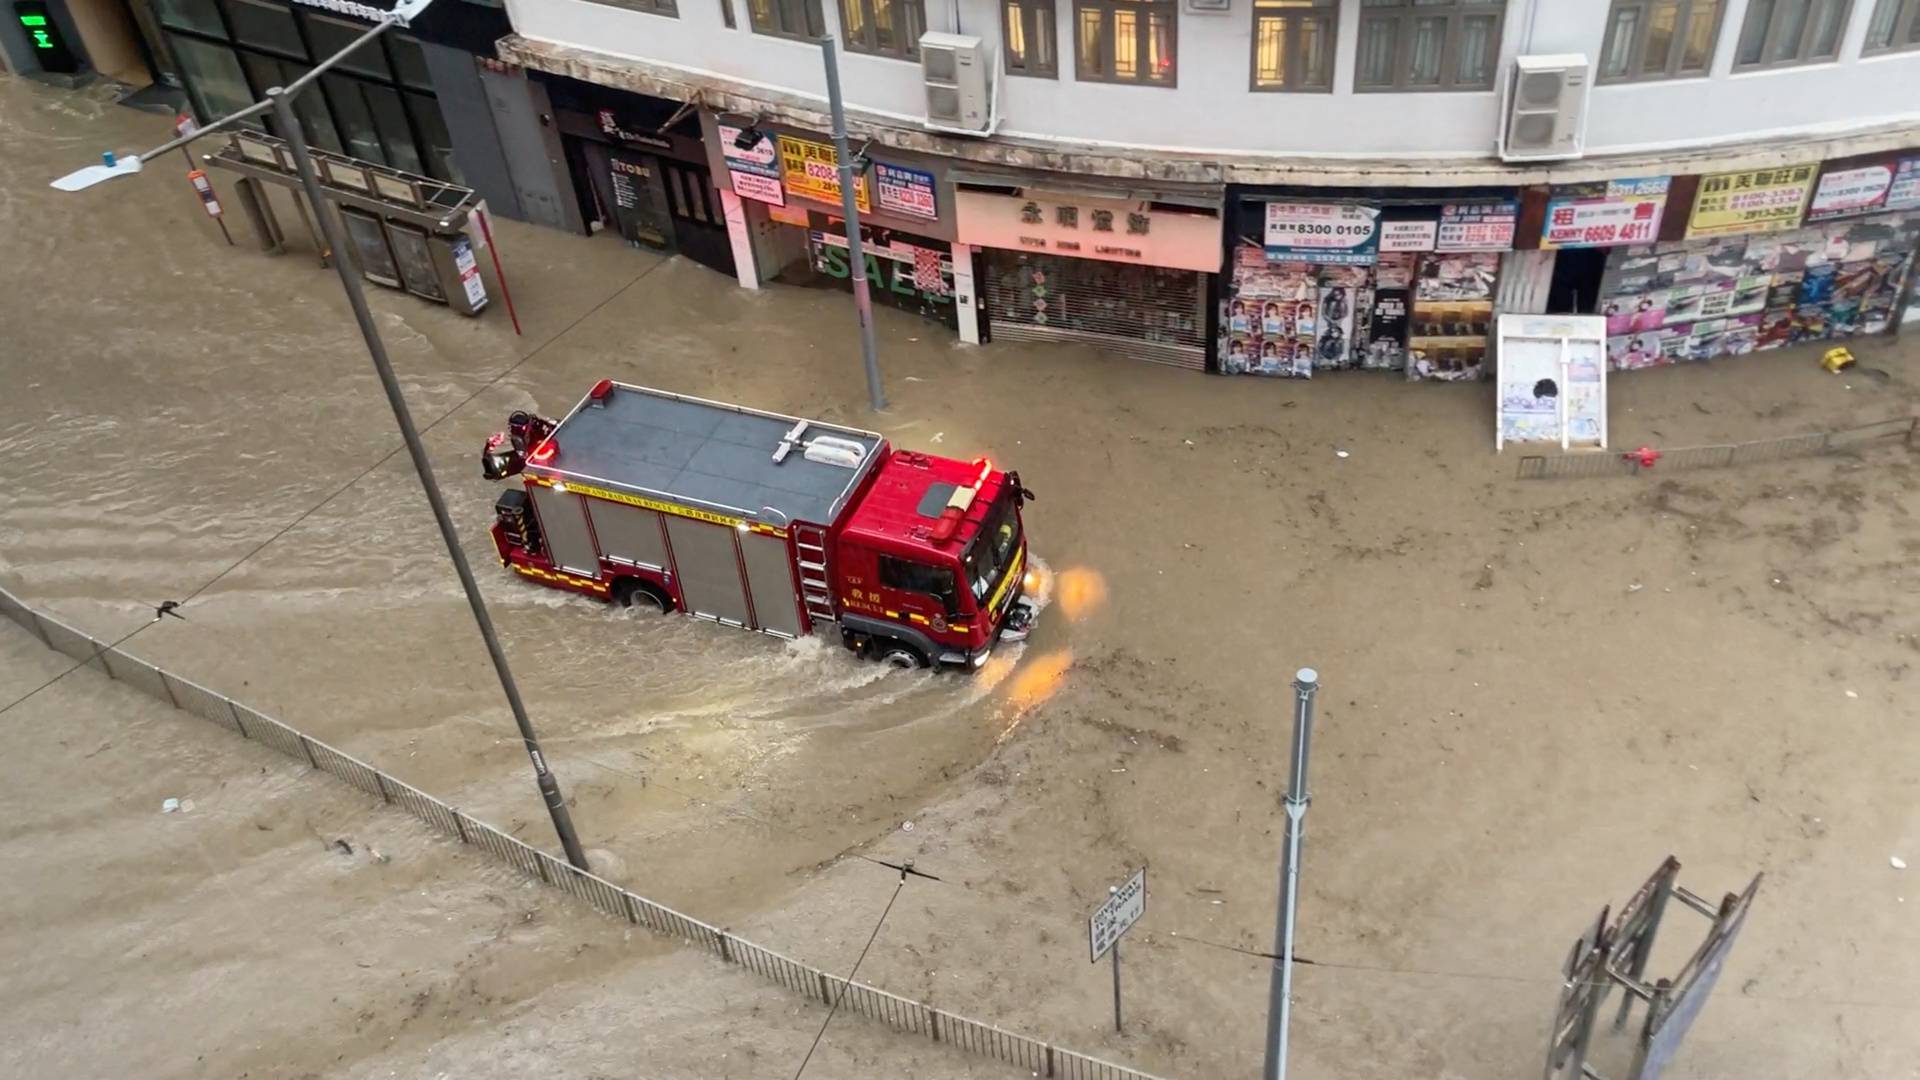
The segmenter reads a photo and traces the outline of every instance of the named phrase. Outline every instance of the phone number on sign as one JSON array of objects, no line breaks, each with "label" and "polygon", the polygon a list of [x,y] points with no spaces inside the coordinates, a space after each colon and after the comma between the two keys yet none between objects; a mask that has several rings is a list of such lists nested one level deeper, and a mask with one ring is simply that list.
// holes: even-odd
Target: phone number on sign
[{"label": "phone number on sign", "polygon": [[1596,245],[1618,243],[1629,243],[1651,239],[1654,233],[1651,224],[1644,222],[1632,222],[1622,225],[1596,225],[1570,228],[1554,227],[1548,231],[1547,243],[1558,245],[1583,243]]}]

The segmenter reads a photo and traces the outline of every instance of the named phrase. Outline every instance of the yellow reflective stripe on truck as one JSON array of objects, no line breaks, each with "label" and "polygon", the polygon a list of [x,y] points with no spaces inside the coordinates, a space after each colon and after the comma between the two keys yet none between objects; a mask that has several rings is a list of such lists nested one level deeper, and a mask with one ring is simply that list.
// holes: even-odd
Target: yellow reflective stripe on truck
[{"label": "yellow reflective stripe on truck", "polygon": [[990,619],[1014,581],[1018,580],[1022,572],[1026,552],[1024,546],[1003,577],[1002,581],[989,600],[984,610]]},{"label": "yellow reflective stripe on truck", "polygon": [[783,529],[739,518],[574,481],[556,481],[536,476],[533,482],[548,487],[563,486],[566,492],[575,493],[729,527],[744,527],[753,532],[784,538],[788,533]]}]

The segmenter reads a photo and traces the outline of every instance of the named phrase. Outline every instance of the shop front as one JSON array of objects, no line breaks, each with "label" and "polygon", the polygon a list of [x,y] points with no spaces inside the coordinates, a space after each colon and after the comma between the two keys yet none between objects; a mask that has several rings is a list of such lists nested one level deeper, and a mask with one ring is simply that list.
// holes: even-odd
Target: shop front
[{"label": "shop front", "polygon": [[1219,260],[1221,222],[1216,208],[1140,197],[1094,197],[1030,188],[1015,191],[962,188],[955,193],[958,240],[982,251],[983,301],[992,332],[999,339],[1087,344],[1128,357],[1203,370],[1209,365],[1208,307]]},{"label": "shop front", "polygon": [[[828,137],[796,129],[754,126],[754,118],[719,114],[711,118],[710,155],[726,185],[721,195],[736,252],[749,252],[752,266],[742,266],[741,283],[751,286],[761,280],[851,292],[852,277],[837,154]],[[872,303],[913,313],[960,332],[965,340],[976,340],[971,298],[972,252],[955,246],[951,195],[944,190],[944,164],[938,159],[871,149],[861,156],[853,193],[860,218],[865,271]]]},{"label": "shop front", "polygon": [[1403,370],[1410,379],[1457,380],[1480,378],[1487,355],[1503,258],[1514,246],[1519,204],[1511,191],[1447,192],[1443,202],[1419,193],[1295,191],[1239,191],[1229,198],[1236,227],[1221,302],[1218,342],[1221,373],[1311,378],[1316,373],[1347,369]]},{"label": "shop front", "polygon": [[[362,35],[370,23],[279,0],[140,0],[135,4],[157,73],[179,79],[195,114],[204,123],[263,100],[268,88],[287,85]],[[318,86],[296,98],[296,107],[308,144],[332,152],[453,183],[464,180],[424,45],[417,36],[396,29],[355,50],[319,78]]]},{"label": "shop front", "polygon": [[[1836,341],[1895,329],[1920,239],[1920,153],[1891,154],[1700,177],[1682,238],[1609,247],[1598,269],[1555,269],[1556,281],[1593,274],[1591,292],[1575,287],[1570,310],[1599,313],[1607,318],[1609,362],[1617,369],[1639,369],[1690,360],[1743,355],[1795,343]],[[1554,236],[1552,212],[1543,245]],[[1647,185],[1651,181],[1615,181],[1615,185]]]},{"label": "shop front", "polygon": [[665,253],[680,253],[703,265],[730,275],[735,274],[735,257],[719,192],[715,188],[697,114],[683,103],[617,90],[556,75],[535,73],[551,103],[581,220],[589,233],[603,231],[616,234],[633,246]]}]

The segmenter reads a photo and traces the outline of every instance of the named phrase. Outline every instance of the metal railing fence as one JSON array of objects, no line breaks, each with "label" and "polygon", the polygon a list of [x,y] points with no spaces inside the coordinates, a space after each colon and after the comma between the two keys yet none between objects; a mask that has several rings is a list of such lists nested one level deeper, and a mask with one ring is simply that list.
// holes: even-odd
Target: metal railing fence
[{"label": "metal railing fence", "polygon": [[1637,452],[1595,451],[1521,457],[1516,474],[1518,479],[1559,479],[1633,475],[1752,464],[1851,451],[1873,443],[1899,438],[1910,447],[1916,446],[1916,431],[1920,429],[1920,417],[1910,415],[1833,431],[1801,434],[1740,443],[1661,449],[1649,460]]},{"label": "metal railing fence", "polygon": [[36,610],[0,588],[0,614],[29,631],[55,651],[187,713],[208,720],[404,810],[449,839],[478,850],[617,919],[698,948],[795,993],[825,1003],[888,1026],[1047,1077],[1069,1080],[1159,1080],[1151,1074],[1108,1062],[980,1022],[814,968],[627,890],[529,845],[356,758],[211,689],[164,670]]}]

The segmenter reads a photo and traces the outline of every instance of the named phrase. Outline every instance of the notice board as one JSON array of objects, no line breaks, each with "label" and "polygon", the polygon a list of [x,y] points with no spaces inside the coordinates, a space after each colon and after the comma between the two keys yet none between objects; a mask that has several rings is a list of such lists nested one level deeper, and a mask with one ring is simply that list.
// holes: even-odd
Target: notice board
[{"label": "notice board", "polygon": [[1604,449],[1607,444],[1606,388],[1606,319],[1602,316],[1501,314],[1497,324],[1497,383],[1496,451],[1509,442],[1558,442],[1563,450],[1581,446]]}]

